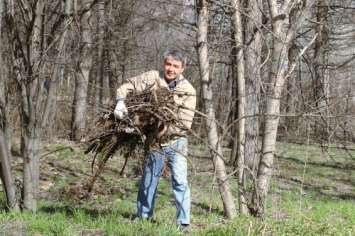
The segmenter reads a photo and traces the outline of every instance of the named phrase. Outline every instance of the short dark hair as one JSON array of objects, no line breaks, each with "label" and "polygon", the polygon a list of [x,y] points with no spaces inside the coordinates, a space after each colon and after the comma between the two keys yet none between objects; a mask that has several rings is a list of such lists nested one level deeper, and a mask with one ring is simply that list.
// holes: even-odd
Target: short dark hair
[{"label": "short dark hair", "polygon": [[163,57],[164,63],[166,59],[170,56],[174,59],[176,60],[180,60],[182,63],[183,68],[185,66],[187,62],[187,58],[184,53],[180,51],[175,49],[170,49],[172,50],[168,50],[163,53]]}]

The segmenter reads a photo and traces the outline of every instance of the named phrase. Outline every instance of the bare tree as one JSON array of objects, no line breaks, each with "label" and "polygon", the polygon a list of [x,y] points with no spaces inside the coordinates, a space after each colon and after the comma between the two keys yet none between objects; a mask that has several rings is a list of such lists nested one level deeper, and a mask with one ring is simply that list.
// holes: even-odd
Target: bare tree
[{"label": "bare tree", "polygon": [[222,159],[223,155],[220,143],[219,141],[217,125],[215,119],[215,112],[213,102],[213,95],[211,87],[211,82],[209,78],[209,62],[207,42],[208,20],[208,11],[206,3],[204,0],[199,0],[197,4],[197,51],[200,71],[202,92],[202,97],[204,104],[204,108],[205,114],[210,118],[206,120],[206,128],[209,146],[213,148],[212,154],[213,160],[217,181],[222,199],[226,216],[231,219],[236,216],[236,211],[233,197],[231,193],[229,184],[228,183],[224,160]]},{"label": "bare tree", "polygon": [[[246,11],[244,16],[245,42],[246,49],[245,50],[245,78],[246,84],[245,127],[245,166],[249,167],[244,173],[244,177],[247,184],[245,185],[253,186],[247,183],[253,182],[256,175],[259,155],[259,124],[260,120],[258,114],[259,114],[260,98],[260,83],[259,83],[261,75],[260,71],[261,63],[261,50],[262,46],[261,37],[262,13],[260,9],[262,5],[262,0],[247,0],[245,9]],[[245,192],[252,191],[251,189],[245,189]],[[249,202],[252,200],[248,198],[247,201]]]},{"label": "bare tree", "polygon": [[92,13],[90,8],[91,4],[91,0],[83,0],[83,14],[81,14],[81,32],[80,53],[77,70],[75,74],[75,88],[73,105],[72,122],[72,140],[80,140],[83,136],[86,126],[87,104],[88,89],[90,72],[91,68],[92,58],[92,54],[91,50],[92,46],[92,40],[91,17]]},{"label": "bare tree", "polygon": [[[315,64],[314,93],[316,106],[320,116],[324,122],[321,122],[322,120],[318,120],[316,123],[315,132],[320,135],[322,134],[327,136],[327,129],[326,127],[328,122],[326,118],[329,114],[327,106],[327,99],[329,96],[329,73],[327,69],[328,60],[327,57],[327,52],[328,38],[329,36],[327,23],[328,11],[327,1],[323,0],[319,0],[317,6],[317,22],[319,22],[319,26],[317,27],[317,31],[318,35],[316,39],[315,46]],[[320,123],[323,123],[323,125],[319,126]]]},{"label": "bare tree", "polygon": [[[20,113],[21,119],[21,125],[23,165],[23,175],[22,206],[23,210],[27,210],[36,211],[39,194],[40,158],[41,142],[43,135],[53,103],[55,91],[55,85],[58,75],[58,64],[65,42],[66,30],[70,21],[61,19],[67,19],[70,9],[70,1],[66,3],[66,13],[62,13],[60,4],[54,5],[56,9],[50,9],[54,12],[58,12],[64,18],[59,18],[59,21],[52,25],[47,11],[52,5],[44,1],[40,0],[35,2],[27,1],[22,1],[20,5],[13,2],[7,4],[7,28],[9,32],[8,41],[11,51],[11,55],[8,60],[12,60],[14,65],[12,72],[17,80],[20,95],[22,100]],[[52,82],[49,88],[48,95],[44,96],[41,89],[42,81],[44,77],[47,57],[56,45],[59,53],[55,55],[55,64],[52,76]],[[61,26],[64,21],[66,25],[63,30],[56,30],[56,26]],[[49,25],[53,26],[51,29]]]},{"label": "bare tree", "polygon": [[40,0],[32,4],[26,1],[23,7],[34,11],[25,15],[28,27],[27,30],[26,35],[29,40],[25,47],[26,49],[26,60],[28,64],[24,66],[24,73],[19,84],[21,84],[22,102],[22,136],[24,148],[23,151],[23,197],[23,203],[24,209],[35,211],[37,210],[37,205],[39,189],[39,158],[40,142],[42,134],[42,126],[40,126],[41,121],[38,111],[41,104],[40,99],[40,86],[39,78],[43,63],[41,59],[43,51],[41,39],[42,39],[43,19],[44,9],[45,3],[41,0]]},{"label": "bare tree", "polygon": [[259,80],[260,76],[261,54],[261,28],[262,20],[261,18],[262,14],[260,10],[261,0],[248,0],[246,8],[250,10],[247,13],[245,30],[246,34],[245,36],[246,50],[246,91],[246,132],[246,159],[247,165],[251,168],[253,168],[256,154],[258,149],[257,145],[259,133],[259,118],[256,116],[259,112],[259,103],[260,85]]},{"label": "bare tree", "polygon": [[[8,94],[6,94],[5,83],[5,74],[3,69],[4,65],[2,55],[2,42],[1,30],[0,32],[0,173],[1,181],[3,184],[6,196],[6,201],[9,208],[15,211],[19,211],[20,210],[17,197],[16,196],[16,191],[17,191],[11,166],[11,159],[10,150],[8,145],[8,141],[5,134],[6,127],[8,124],[8,116],[9,114],[7,102]],[[0,15],[4,14],[3,13],[3,0],[0,0]],[[0,30],[2,27],[2,18],[0,18]]]},{"label": "bare tree", "polygon": [[245,183],[244,179],[245,147],[245,112],[246,100],[245,93],[246,95],[245,86],[245,67],[243,39],[244,39],[243,30],[242,19],[240,11],[242,10],[240,2],[237,0],[231,0],[231,4],[234,8],[233,17],[234,31],[234,35],[235,41],[234,45],[236,53],[237,81],[238,93],[238,129],[236,129],[236,134],[238,134],[233,136],[238,140],[238,154],[237,163],[236,167],[238,171],[238,192],[239,210],[240,214],[247,214],[248,210],[247,209],[246,196],[244,195]]},{"label": "bare tree", "polygon": [[107,28],[105,18],[105,0],[101,0],[96,4],[97,8],[97,24],[96,49],[96,77],[94,91],[95,89],[95,96],[94,103],[93,107],[98,107],[103,104],[104,77],[105,58],[104,41],[105,34],[107,30]]},{"label": "bare tree", "polygon": [[295,7],[296,3],[290,0],[285,0],[280,6],[276,0],[269,0],[268,2],[270,14],[270,18],[272,19],[273,49],[271,56],[271,60],[269,76],[269,85],[268,89],[264,129],[263,134],[261,155],[259,167],[257,175],[257,180],[253,196],[251,210],[252,214],[259,217],[263,217],[265,204],[273,168],[273,162],[276,144],[277,131],[278,127],[280,110],[280,103],[285,82],[285,64],[288,52],[288,45],[294,38],[297,31],[304,20],[308,11],[315,1],[309,1],[305,0],[297,4],[303,4],[297,21],[290,25],[287,32],[284,31],[285,21],[289,13],[290,8]]}]

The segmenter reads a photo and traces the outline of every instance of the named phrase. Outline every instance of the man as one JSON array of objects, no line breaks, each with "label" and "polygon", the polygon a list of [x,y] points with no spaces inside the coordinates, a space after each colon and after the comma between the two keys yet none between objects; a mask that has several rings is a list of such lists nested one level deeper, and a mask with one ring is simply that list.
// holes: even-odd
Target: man
[{"label": "man", "polygon": [[[159,144],[159,150],[155,151],[145,150],[145,164],[144,173],[141,180],[138,192],[137,203],[137,210],[138,216],[142,219],[152,219],[156,192],[159,179],[167,157],[170,168],[172,184],[176,206],[176,222],[179,227],[186,228],[190,223],[190,191],[187,179],[187,141],[185,131],[175,127],[174,130],[170,130],[173,134],[168,142]],[[192,85],[183,77],[182,72],[184,71],[186,63],[186,56],[181,52],[177,50],[169,50],[163,53],[163,71],[150,71],[136,77],[131,78],[117,90],[117,104],[114,113],[118,119],[122,119],[124,115],[128,113],[125,103],[125,99],[128,93],[132,91],[142,91],[146,89],[156,90],[164,87],[170,89],[174,96],[174,102],[178,105],[182,105],[183,108],[179,107],[177,111],[179,117],[186,128],[190,128],[193,120],[194,112],[196,105],[196,92]]]}]

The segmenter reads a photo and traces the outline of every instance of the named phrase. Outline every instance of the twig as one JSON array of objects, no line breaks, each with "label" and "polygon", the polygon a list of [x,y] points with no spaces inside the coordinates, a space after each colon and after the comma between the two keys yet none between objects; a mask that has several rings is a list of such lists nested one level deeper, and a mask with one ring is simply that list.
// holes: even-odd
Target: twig
[{"label": "twig", "polygon": [[45,157],[46,156],[55,152],[62,151],[60,150],[70,149],[71,152],[74,152],[74,149],[71,147],[62,147],[64,148],[60,148],[45,154],[40,157],[41,158]]}]

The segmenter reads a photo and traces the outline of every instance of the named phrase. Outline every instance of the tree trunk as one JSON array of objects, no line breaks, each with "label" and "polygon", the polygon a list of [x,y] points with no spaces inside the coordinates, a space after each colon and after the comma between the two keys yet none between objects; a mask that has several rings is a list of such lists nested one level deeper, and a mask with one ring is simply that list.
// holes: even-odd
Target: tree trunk
[{"label": "tree trunk", "polygon": [[16,196],[17,189],[16,187],[14,178],[11,167],[9,151],[7,147],[7,144],[5,136],[1,128],[0,130],[0,160],[1,170],[0,168],[1,176],[1,180],[5,190],[7,206],[14,211],[18,212],[20,211],[19,204],[18,200]]},{"label": "tree trunk", "polygon": [[[97,26],[98,37],[97,44],[97,71],[96,76],[95,97],[95,102],[94,107],[100,107],[103,103],[104,76],[105,56],[104,46],[105,24],[105,2],[103,0],[99,1],[98,1],[97,5],[98,9]],[[99,113],[102,111],[98,110],[94,113]]]},{"label": "tree trunk", "polygon": [[[16,212],[20,211],[19,204],[18,200],[16,196],[16,191],[17,191],[11,167],[11,161],[10,148],[9,143],[12,144],[7,140],[6,131],[8,128],[8,108],[6,99],[8,96],[5,91],[5,82],[4,65],[2,55],[4,54],[0,53],[0,171],[1,179],[6,197],[6,202],[8,207]],[[4,14],[3,13],[3,0],[0,0],[0,15]],[[0,33],[0,52],[2,52],[2,42],[1,30]],[[2,17],[0,20],[0,30],[2,27]]]},{"label": "tree trunk", "polygon": [[82,137],[86,127],[87,95],[88,97],[88,84],[90,73],[92,58],[91,52],[92,42],[91,17],[91,10],[87,8],[90,6],[91,2],[90,0],[85,0],[83,4],[84,8],[87,9],[82,15],[81,20],[82,26],[81,37],[82,43],[79,62],[78,63],[78,67],[75,76],[75,88],[73,105],[72,130],[72,140],[80,140]]},{"label": "tree trunk", "polygon": [[227,176],[224,162],[222,158],[223,156],[220,144],[218,138],[218,134],[217,125],[215,121],[215,112],[213,102],[213,97],[210,78],[209,80],[209,66],[208,53],[207,40],[208,18],[208,10],[204,0],[199,0],[197,7],[197,25],[198,29],[197,36],[197,49],[199,64],[201,78],[202,94],[204,105],[204,110],[206,114],[210,119],[206,119],[206,128],[209,145],[218,153],[212,152],[212,154],[214,165],[217,181],[222,199],[226,216],[230,219],[234,218],[236,215],[236,211],[233,197],[231,193],[229,185],[227,181]]},{"label": "tree trunk", "polygon": [[[112,44],[112,37],[108,37],[109,41],[108,43],[107,41],[107,45],[109,45],[109,48],[107,52],[108,60],[108,75],[109,79],[110,97],[110,101],[116,101],[117,97],[116,87],[117,88],[118,88],[118,84],[117,82],[118,78],[117,67],[116,69],[117,62],[117,58],[115,54],[114,46]],[[111,32],[110,35],[112,34]]]},{"label": "tree trunk", "polygon": [[42,37],[44,4],[43,0],[39,0],[37,3],[34,16],[29,14],[28,18],[34,21],[33,29],[28,29],[27,34],[30,40],[30,41],[27,45],[27,60],[29,64],[26,69],[26,75],[25,82],[21,83],[22,89],[22,97],[23,101],[22,108],[22,138],[24,146],[23,155],[23,206],[25,210],[37,211],[37,205],[39,189],[39,161],[40,142],[42,134],[42,129],[40,125],[38,110],[40,110],[39,81],[39,76],[42,71],[39,69],[42,62],[41,58],[43,51]]},{"label": "tree trunk", "polygon": [[[44,17],[45,1],[39,0],[32,7],[35,14],[29,13],[24,16],[28,22],[26,34],[27,40],[26,45],[22,45],[18,39],[16,47],[21,48],[25,48],[22,59],[23,67],[19,67],[18,80],[21,89],[22,101],[22,109],[21,113],[22,123],[21,132],[22,130],[23,166],[23,189],[22,193],[23,203],[23,208],[28,210],[37,211],[37,206],[39,190],[40,160],[40,148],[43,131],[47,123],[50,112],[52,108],[56,82],[58,75],[58,66],[53,72],[52,79],[48,93],[45,108],[42,108],[42,97],[40,87],[40,79],[43,78],[44,68],[44,60],[43,55],[56,41],[52,41],[48,47],[44,49]],[[64,42],[65,32],[60,36],[59,43],[59,52],[63,48]],[[24,7],[30,7],[29,3],[26,1]],[[67,15],[70,9],[66,9]],[[15,57],[20,56],[16,53]],[[69,6],[70,2],[65,5]],[[24,70],[26,75],[24,76]]]},{"label": "tree trunk", "polygon": [[[296,107],[294,96],[295,87],[298,75],[295,75],[295,73],[291,73],[289,78],[286,82],[286,92],[285,97],[286,95],[286,101],[282,110],[284,110],[285,114],[287,115],[284,119],[285,135],[292,134],[294,134],[295,128],[297,127],[297,123],[298,117],[294,117],[295,111],[296,113],[295,105]],[[293,43],[290,48],[288,52],[288,68],[289,66],[291,61],[293,61],[297,58],[299,51],[295,43]]]},{"label": "tree trunk", "polygon": [[261,6],[261,0],[249,0],[246,7],[249,11],[247,13],[245,29],[245,43],[247,46],[245,56],[246,60],[245,64],[246,78],[246,98],[245,113],[246,117],[245,121],[246,125],[245,132],[245,165],[250,169],[244,172],[246,180],[249,180],[256,176],[258,161],[259,145],[259,100],[260,88],[259,79],[261,75],[260,71],[261,57],[261,33],[256,24],[262,24],[262,15],[259,6]]},{"label": "tree trunk", "polygon": [[317,22],[320,22],[320,24],[317,28],[318,37],[316,38],[314,55],[315,61],[315,65],[314,91],[314,97],[316,104],[317,110],[321,118],[317,119],[317,122],[315,122],[315,131],[316,133],[322,140],[324,136],[328,136],[327,128],[326,128],[329,122],[326,120],[328,116],[327,99],[329,97],[328,90],[328,79],[327,60],[328,35],[327,17],[328,13],[327,1],[323,0],[318,0]]},{"label": "tree trunk", "polygon": [[22,132],[26,132],[28,130],[32,130],[23,136],[25,148],[23,155],[24,160],[23,167],[23,205],[25,210],[37,211],[39,187],[39,160],[40,142],[41,132],[40,128],[35,128],[33,122],[30,122],[27,126],[23,128]]},{"label": "tree trunk", "polygon": [[245,92],[245,63],[244,59],[243,36],[243,31],[240,12],[241,10],[241,5],[239,0],[231,0],[231,4],[234,8],[233,18],[235,41],[237,69],[237,76],[238,98],[238,130],[236,130],[238,139],[238,156],[237,160],[238,180],[238,190],[239,212],[241,214],[247,214],[248,212],[245,193],[244,168],[244,164],[245,160],[244,156],[245,152],[245,107],[246,103]]},{"label": "tree trunk", "polygon": [[[276,145],[277,130],[279,121],[281,94],[285,83],[285,60],[287,59],[288,45],[293,38],[299,26],[305,20],[305,12],[299,15],[298,20],[289,27],[287,34],[284,31],[284,23],[290,7],[292,4],[290,0],[284,1],[280,8],[276,0],[268,0],[269,8],[272,21],[273,41],[273,49],[271,57],[271,64],[269,74],[269,86],[267,89],[268,95],[266,107],[265,121],[263,133],[261,156],[257,177],[257,181],[253,196],[251,210],[252,214],[259,217],[264,217],[264,212],[265,204],[273,169],[273,162]],[[308,10],[312,6],[314,1],[306,1],[307,3],[304,8]]]}]

